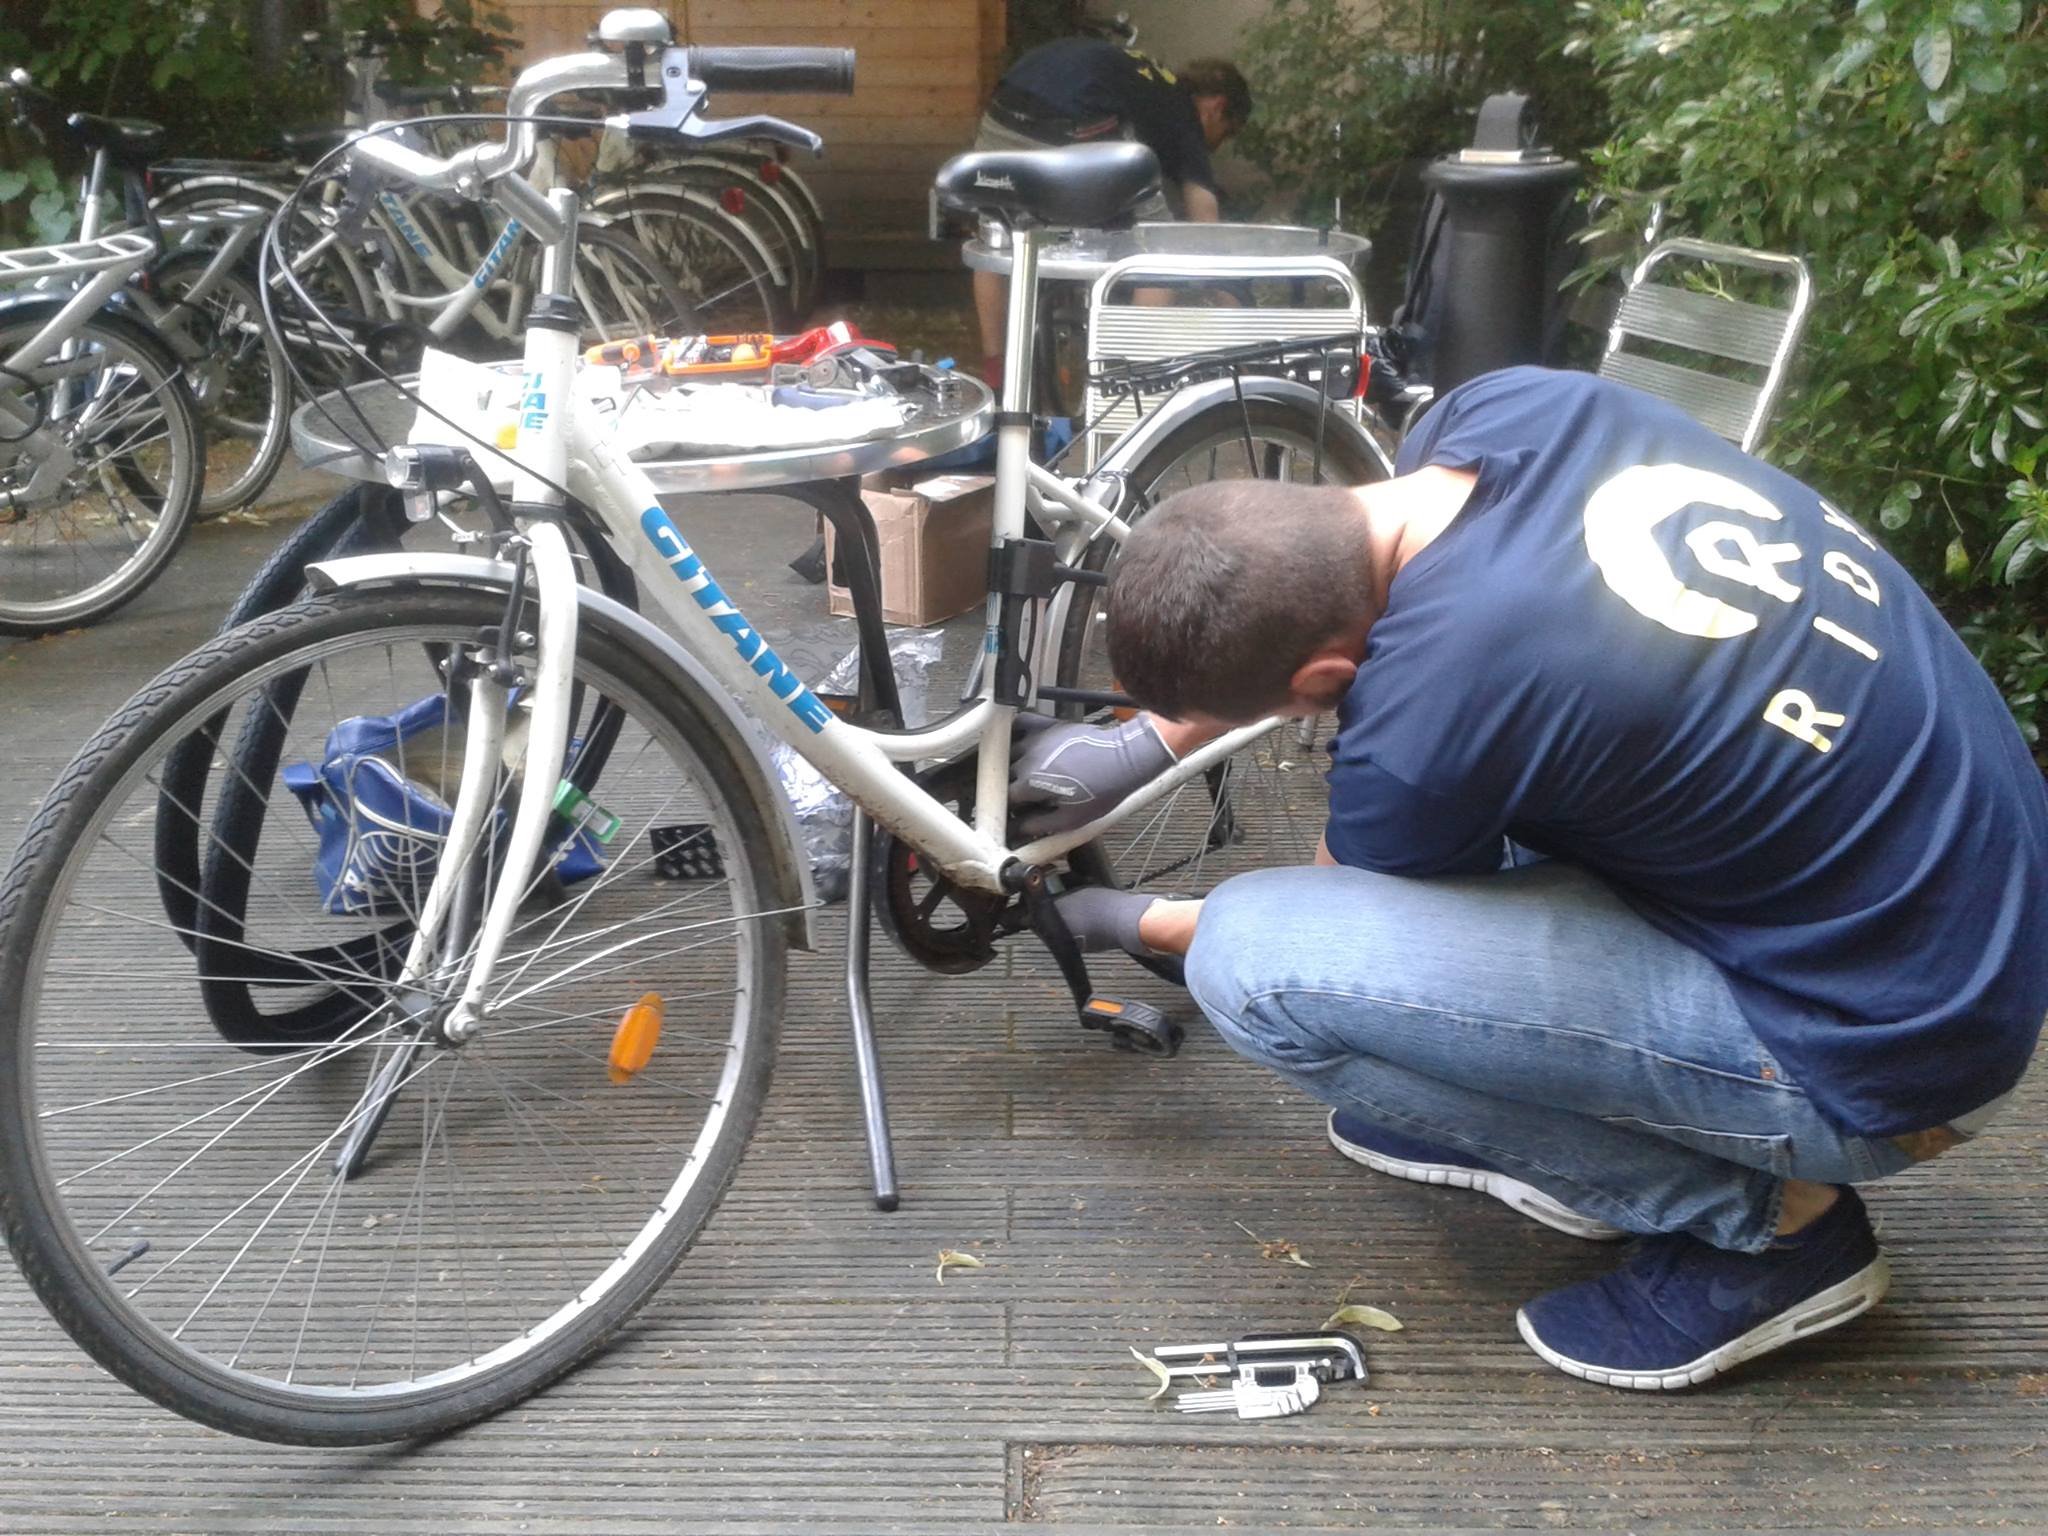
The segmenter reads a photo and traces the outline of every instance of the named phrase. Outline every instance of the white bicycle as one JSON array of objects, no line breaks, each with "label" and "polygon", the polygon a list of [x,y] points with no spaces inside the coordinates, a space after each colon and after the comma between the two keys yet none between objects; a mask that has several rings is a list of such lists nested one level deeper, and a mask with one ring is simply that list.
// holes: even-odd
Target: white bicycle
[{"label": "white bicycle", "polygon": [[[392,448],[384,468],[422,513],[460,489],[481,502],[492,528],[475,553],[363,555],[314,568],[317,597],[234,630],[166,670],[84,747],[39,811],[0,890],[0,1216],[23,1272],[59,1321],[110,1371],[159,1402],[222,1430],[286,1442],[363,1443],[431,1434],[489,1414],[543,1387],[613,1335],[680,1261],[730,1181],[762,1106],[778,1037],[789,948],[812,945],[817,910],[796,824],[751,723],[765,726],[859,804],[847,966],[866,1065],[879,1197],[894,1200],[863,993],[871,898],[911,953],[937,971],[972,969],[1010,935],[1033,932],[1059,959],[1081,1021],[1136,1049],[1170,1052],[1179,1032],[1159,1011],[1098,993],[1052,899],[1066,880],[1203,884],[1241,867],[1307,859],[1321,821],[1297,729],[1269,721],[1211,742],[1089,825],[1052,837],[1015,837],[1007,793],[1013,717],[1036,706],[1077,714],[1130,708],[1101,667],[1095,605],[1129,524],[1178,480],[1232,472],[1361,479],[1387,467],[1355,422],[1332,411],[1328,352],[1301,377],[1223,369],[1174,391],[1078,485],[1029,463],[1028,367],[1014,368],[1002,402],[985,665],[959,711],[917,731],[841,720],[750,625],[577,387],[573,194],[523,195],[537,108],[563,92],[618,96],[630,87],[618,56],[588,53],[531,69],[512,90],[509,140],[442,160],[371,135],[352,151],[381,175],[421,188],[509,199],[549,244],[544,284],[526,340],[515,448]],[[1145,150],[1119,145],[962,160],[940,189],[1018,226],[1012,355],[1029,345],[1038,225],[1114,223],[1150,190],[1157,168]],[[674,131],[716,85],[819,90],[851,68],[838,51],[666,48],[656,56],[663,100],[614,121],[639,137]],[[669,629],[579,583],[562,525],[573,518],[611,542]],[[985,414],[981,386],[912,368],[905,389],[961,392]]]}]

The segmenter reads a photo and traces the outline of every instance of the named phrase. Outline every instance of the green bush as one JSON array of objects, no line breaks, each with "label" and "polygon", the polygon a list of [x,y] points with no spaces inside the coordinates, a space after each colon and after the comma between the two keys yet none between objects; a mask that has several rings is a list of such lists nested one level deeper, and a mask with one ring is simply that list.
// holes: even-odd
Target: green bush
[{"label": "green bush", "polygon": [[1566,56],[1572,12],[1564,0],[1385,0],[1366,6],[1351,0],[1278,0],[1245,34],[1237,58],[1253,89],[1258,108],[1240,143],[1242,153],[1298,196],[1297,217],[1318,224],[1328,221],[1336,197],[1343,196],[1345,227],[1371,235],[1386,229],[1417,163],[1470,142],[1473,112],[1486,95],[1513,88],[1533,95],[1549,142],[1567,155],[1597,142],[1606,130],[1605,105],[1587,60]]},{"label": "green bush", "polygon": [[1803,254],[1814,269],[1816,301],[1793,382],[1763,453],[1881,528],[1891,548],[1927,587],[2001,685],[2027,737],[2040,748],[2048,673],[2048,598],[2048,225],[2043,156],[2048,136],[2048,5],[1992,0],[1591,0],[1579,5],[1578,55],[1593,62],[1611,101],[1617,130],[1595,157],[1599,182],[1627,199],[1608,218],[1616,230],[1638,217],[1641,197],[1662,196],[1679,232]]},{"label": "green bush", "polygon": [[[411,0],[345,0],[318,9],[326,25],[323,39],[309,46],[294,26],[278,69],[255,68],[249,5],[193,5],[187,0],[66,0],[0,26],[0,68],[24,64],[66,108],[141,117],[166,124],[172,154],[268,155],[276,152],[276,132],[283,126],[337,123],[341,112],[339,32],[371,31],[388,43],[391,77],[407,83],[478,79],[503,60],[511,43],[509,18],[480,0],[442,0],[431,17],[421,17]],[[301,8],[287,3],[287,18]]]}]

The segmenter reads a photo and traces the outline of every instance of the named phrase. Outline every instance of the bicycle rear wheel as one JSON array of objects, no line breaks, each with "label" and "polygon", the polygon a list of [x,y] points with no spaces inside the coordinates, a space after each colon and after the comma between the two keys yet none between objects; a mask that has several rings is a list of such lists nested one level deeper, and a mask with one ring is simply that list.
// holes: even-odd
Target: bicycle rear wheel
[{"label": "bicycle rear wheel", "polygon": [[[570,1369],[633,1314],[681,1259],[729,1183],[766,1093],[780,1021],[786,951],[763,817],[772,813],[725,747],[697,684],[596,620],[578,636],[580,706],[565,778],[574,778],[599,708],[623,717],[590,795],[621,827],[580,876],[550,855],[488,988],[485,1028],[462,1046],[437,1036],[431,1018],[461,980],[463,948],[402,993],[391,981],[432,868],[431,808],[460,771],[464,659],[503,616],[503,595],[418,590],[315,600],[227,634],[157,678],[84,748],[37,815],[0,890],[0,1219],[25,1276],[72,1336],[115,1375],[170,1408],[229,1432],[296,1444],[362,1444],[436,1433],[503,1409]],[[376,753],[405,792],[403,816],[359,788],[362,759],[341,770],[333,728],[437,700],[444,729],[402,736]],[[224,1039],[209,1000],[224,981],[283,1004],[327,1000],[321,1029],[267,1041]],[[213,862],[169,923],[145,829],[169,798]],[[650,992],[666,1007],[658,1050],[642,1071],[615,1071],[614,1028]],[[198,804],[176,799],[164,767],[196,741],[218,765]],[[324,840],[284,780],[295,763],[314,772],[332,832]],[[352,1178],[334,1165],[351,1138],[374,1131]],[[264,761],[230,748],[255,736],[270,743]],[[485,861],[474,897],[504,875]],[[578,849],[571,828],[549,850]]]},{"label": "bicycle rear wheel", "polygon": [[787,291],[744,229],[722,212],[678,194],[635,192],[597,197],[588,212],[591,220],[629,235],[648,251],[682,291],[705,334],[781,333],[794,324]]},{"label": "bicycle rear wheel", "polygon": [[287,446],[291,391],[281,340],[265,326],[259,289],[251,276],[235,269],[223,272],[201,293],[199,288],[213,261],[209,252],[195,250],[173,253],[150,273],[151,284],[171,309],[163,322],[172,333],[207,434],[206,476],[196,515],[203,519],[247,505],[262,494],[276,474]]},{"label": "bicycle rear wheel", "polygon": [[[1199,895],[1231,875],[1252,869],[1309,863],[1324,826],[1325,791],[1313,757],[1330,724],[1324,719],[1286,722],[1072,855],[1075,871],[1089,881],[1164,894]],[[1218,479],[1264,479],[1296,484],[1357,485],[1384,478],[1384,467],[1345,436],[1318,434],[1314,408],[1252,399],[1243,408],[1229,401],[1201,412],[1166,437],[1128,476],[1136,508],[1125,517],[1134,522],[1172,493]],[[1104,588],[1076,585],[1056,656],[1056,682],[1067,687],[1117,691],[1107,650]],[[1084,563],[1091,569],[1114,571],[1114,546],[1100,540]],[[1068,705],[1061,712],[1069,718],[1105,721],[1124,711]]]},{"label": "bicycle rear wheel", "polygon": [[[104,312],[81,321],[67,337],[0,374],[0,634],[41,634],[94,622],[131,600],[158,576],[186,535],[204,483],[204,443],[194,403],[175,356],[147,329],[119,315]],[[0,320],[0,362],[11,358],[31,341],[60,305],[36,301],[7,310]]]}]

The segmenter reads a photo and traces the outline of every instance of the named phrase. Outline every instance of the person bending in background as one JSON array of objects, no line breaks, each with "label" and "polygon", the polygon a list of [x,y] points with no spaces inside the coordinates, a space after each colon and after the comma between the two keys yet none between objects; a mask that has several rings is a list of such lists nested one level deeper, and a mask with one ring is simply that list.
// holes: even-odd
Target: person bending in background
[{"label": "person bending in background", "polygon": [[[1220,215],[1216,180],[1209,154],[1242,128],[1252,112],[1251,94],[1243,76],[1233,64],[1219,59],[1197,59],[1174,72],[1136,51],[1102,39],[1075,37],[1047,43],[1022,55],[1001,79],[983,116],[973,151],[1010,151],[1062,146],[1120,138],[1145,144],[1157,155],[1166,185],[1176,190],[1186,219],[1215,222]],[[977,270],[972,279],[986,375],[992,387],[1000,384],[1006,301],[1005,278]],[[1140,221],[1161,221],[1173,216],[1161,195],[1139,209]]]}]

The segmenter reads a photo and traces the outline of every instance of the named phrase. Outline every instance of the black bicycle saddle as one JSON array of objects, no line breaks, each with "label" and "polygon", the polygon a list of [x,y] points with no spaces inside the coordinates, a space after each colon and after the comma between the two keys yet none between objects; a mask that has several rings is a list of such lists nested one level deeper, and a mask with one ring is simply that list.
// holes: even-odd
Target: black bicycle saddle
[{"label": "black bicycle saddle", "polygon": [[76,141],[90,150],[105,150],[116,163],[137,169],[145,169],[160,151],[165,135],[164,127],[141,119],[107,117],[79,111],[67,118],[67,125]]},{"label": "black bicycle saddle", "polygon": [[1139,205],[1158,189],[1161,168],[1153,151],[1142,144],[1122,141],[1035,150],[965,153],[945,162],[934,179],[938,194],[947,205],[970,212],[995,214],[1013,225],[1031,224],[1075,228],[1109,227],[1130,221]]}]

